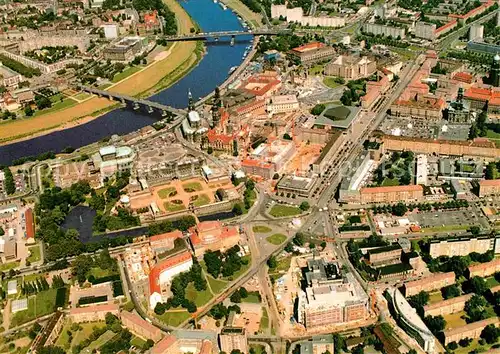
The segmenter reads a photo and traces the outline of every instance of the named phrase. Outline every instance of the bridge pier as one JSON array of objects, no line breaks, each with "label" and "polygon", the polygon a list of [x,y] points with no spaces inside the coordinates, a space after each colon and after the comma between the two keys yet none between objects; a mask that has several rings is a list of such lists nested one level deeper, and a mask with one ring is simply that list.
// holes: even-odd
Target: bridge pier
[{"label": "bridge pier", "polygon": [[147,106],[147,110],[149,114],[150,112],[150,114],[153,113],[154,110],[153,109],[151,106]]},{"label": "bridge pier", "polygon": [[230,45],[233,46],[234,46],[235,42],[235,35],[233,35],[232,34],[231,39]]},{"label": "bridge pier", "polygon": [[134,102],[133,107],[134,110],[138,110],[140,107],[140,105],[136,102]]},{"label": "bridge pier", "polygon": [[121,98],[121,100],[122,104],[126,105],[126,102],[124,98]]},{"label": "bridge pier", "polygon": [[162,117],[166,117],[168,113],[167,112],[166,110],[162,110],[161,115]]},{"label": "bridge pier", "polygon": [[111,95],[109,95],[108,98],[110,101],[114,101],[114,97]]}]

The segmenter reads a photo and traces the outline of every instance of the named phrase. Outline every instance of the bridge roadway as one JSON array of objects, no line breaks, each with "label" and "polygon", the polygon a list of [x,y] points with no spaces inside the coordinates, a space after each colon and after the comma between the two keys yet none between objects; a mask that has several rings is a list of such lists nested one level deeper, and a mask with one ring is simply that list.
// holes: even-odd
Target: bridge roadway
[{"label": "bridge roadway", "polygon": [[148,100],[136,98],[134,97],[113,92],[101,90],[85,86],[79,86],[78,88],[83,91],[89,93],[97,95],[100,97],[107,97],[111,100],[118,100],[125,104],[126,102],[132,103],[134,109],[138,109],[142,106],[146,107],[149,113],[153,113],[155,110],[160,111],[163,117],[167,116],[169,112],[177,116],[182,116],[183,118],[187,114],[186,110],[179,109],[166,105]]},{"label": "bridge roadway", "polygon": [[250,35],[254,36],[267,35],[276,35],[282,33],[287,33],[291,31],[287,30],[269,30],[265,29],[263,30],[234,31],[207,32],[196,33],[184,35],[173,35],[163,37],[168,41],[179,41],[202,40],[206,40],[210,38],[217,39],[221,37],[229,37],[246,36]]}]

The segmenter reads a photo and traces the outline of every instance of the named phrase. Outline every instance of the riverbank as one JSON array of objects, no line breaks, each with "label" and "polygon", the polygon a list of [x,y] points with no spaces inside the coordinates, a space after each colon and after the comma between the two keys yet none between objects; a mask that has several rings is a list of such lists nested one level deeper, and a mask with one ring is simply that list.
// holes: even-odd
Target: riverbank
[{"label": "riverbank", "polygon": [[[196,42],[177,42],[172,45],[163,57],[108,88],[111,91],[134,96],[138,95],[142,97],[153,94],[170,86],[187,74],[198,64],[202,57],[201,52],[197,46]],[[118,107],[116,103],[104,98],[92,97],[82,102],[62,110],[40,115],[27,119],[22,119],[0,123],[0,146],[29,139],[86,123]],[[191,28],[196,26],[189,15],[179,4],[176,0],[164,0],[165,4],[176,14],[179,34],[189,34]]]},{"label": "riverbank", "polygon": [[261,14],[258,14],[249,9],[248,7],[239,0],[219,0],[222,2],[229,8],[238,14],[247,24],[251,29],[256,29],[262,26],[262,20],[263,18]]}]

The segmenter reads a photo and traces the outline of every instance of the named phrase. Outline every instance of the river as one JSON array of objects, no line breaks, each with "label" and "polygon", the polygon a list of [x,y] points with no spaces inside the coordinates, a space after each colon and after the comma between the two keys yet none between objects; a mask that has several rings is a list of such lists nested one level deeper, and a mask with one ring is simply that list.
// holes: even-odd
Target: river
[{"label": "river", "polygon": [[[123,135],[132,132],[157,121],[158,117],[142,112],[133,111],[125,109],[118,109],[108,113],[85,124],[8,145],[0,146],[0,164],[9,165],[13,160],[27,156],[33,156],[48,151],[60,152],[67,147],[80,148],[115,134]],[[206,43],[206,54],[196,67],[175,84],[166,89],[161,91],[149,98],[153,101],[179,108],[187,107],[187,94],[190,89],[194,98],[204,97],[225,81],[231,68],[240,65],[243,60],[242,57],[251,39],[249,36],[248,42],[237,41],[233,47],[227,43]],[[219,4],[209,0],[189,0],[179,2],[182,6],[198,24],[203,32],[238,30],[244,29],[236,16],[230,9],[224,10]]]}]

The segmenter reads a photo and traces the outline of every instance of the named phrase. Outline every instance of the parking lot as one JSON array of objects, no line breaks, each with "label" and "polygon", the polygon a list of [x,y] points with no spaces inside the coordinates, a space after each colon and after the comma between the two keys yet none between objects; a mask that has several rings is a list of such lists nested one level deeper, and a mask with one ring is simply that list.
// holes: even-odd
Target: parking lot
[{"label": "parking lot", "polygon": [[459,226],[467,227],[476,224],[480,224],[484,227],[488,227],[488,223],[480,213],[474,209],[469,209],[446,211],[423,212],[410,214],[407,219],[423,228],[433,228]]}]

